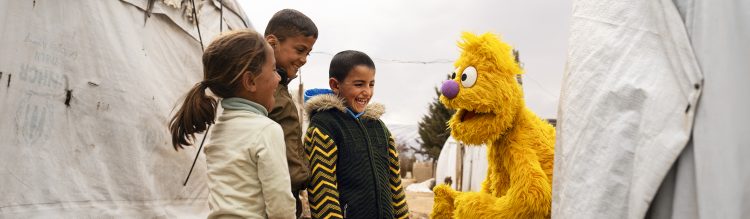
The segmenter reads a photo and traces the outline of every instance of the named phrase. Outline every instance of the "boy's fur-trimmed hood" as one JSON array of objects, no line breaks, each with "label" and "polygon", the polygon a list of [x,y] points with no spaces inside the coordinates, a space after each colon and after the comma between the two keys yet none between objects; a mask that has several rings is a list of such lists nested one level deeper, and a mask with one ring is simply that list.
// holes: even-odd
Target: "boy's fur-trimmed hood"
[{"label": "boy's fur-trimmed hood", "polygon": [[[313,97],[306,102],[304,107],[306,112],[308,116],[308,120],[312,118],[315,113],[331,109],[336,109],[342,112],[346,112],[346,107],[344,103],[344,100],[332,94],[324,94],[320,95],[317,95]],[[384,105],[377,103],[369,103],[365,109],[365,113],[361,117],[373,120],[377,120],[385,113],[385,109]]]}]

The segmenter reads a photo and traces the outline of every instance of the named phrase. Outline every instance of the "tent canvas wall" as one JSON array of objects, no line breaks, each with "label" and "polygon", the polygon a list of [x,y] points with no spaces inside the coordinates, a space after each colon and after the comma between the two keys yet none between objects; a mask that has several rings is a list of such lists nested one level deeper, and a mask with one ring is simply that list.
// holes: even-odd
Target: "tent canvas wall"
[{"label": "tent canvas wall", "polygon": [[[488,163],[487,149],[485,145],[480,146],[466,145],[457,141],[451,136],[446,141],[442,149],[438,159],[435,176],[436,184],[443,184],[445,177],[450,177],[452,181],[451,188],[458,189],[459,183],[458,181],[460,176],[461,191],[480,191],[482,183],[486,177],[487,173]],[[463,153],[461,150],[463,146]]]},{"label": "tent canvas wall", "polygon": [[553,185],[553,218],[740,218],[750,216],[750,162],[746,158],[750,153],[749,145],[750,101],[746,96],[750,91],[750,66],[747,61],[750,56],[750,4],[740,0],[707,1],[703,0],[610,0],[606,1],[578,0],[574,2],[568,61],[560,98]]},{"label": "tent canvas wall", "polygon": [[0,147],[3,151],[0,155],[0,218],[84,218],[117,217],[144,218],[167,217],[205,217],[207,211],[205,166],[201,155],[187,187],[181,186],[198,147],[192,147],[176,152],[172,148],[167,123],[172,109],[185,92],[202,78],[201,49],[200,38],[207,44],[218,34],[221,16],[224,30],[249,27],[250,23],[235,0],[223,0],[223,12],[219,1],[196,1],[201,37],[193,22],[191,1],[165,0],[155,2],[151,16],[147,17],[148,0],[125,0],[115,1],[82,0],[78,1],[0,1],[0,82]]}]

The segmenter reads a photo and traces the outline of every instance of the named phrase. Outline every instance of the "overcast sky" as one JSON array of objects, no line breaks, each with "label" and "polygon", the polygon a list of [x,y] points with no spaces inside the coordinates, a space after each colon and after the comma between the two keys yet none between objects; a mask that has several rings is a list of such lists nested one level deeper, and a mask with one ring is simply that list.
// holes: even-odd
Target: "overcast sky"
[{"label": "overcast sky", "polygon": [[[562,76],[564,70],[571,9],[569,0],[555,1],[530,0],[518,1],[505,0],[467,1],[434,1],[420,0],[414,1],[392,0],[366,1],[295,0],[291,1],[271,1],[239,0],[254,28],[262,32],[271,16],[281,9],[292,8],[303,12],[315,22],[319,30],[319,36],[306,65],[302,67],[302,81],[306,88],[328,88],[328,67],[333,54],[348,49],[363,51],[374,59],[376,66],[376,85],[372,102],[384,103],[387,111],[382,120],[389,124],[416,124],[427,111],[427,106],[435,97],[434,90],[453,69],[453,61],[460,55],[456,44],[462,31],[470,31],[475,33],[492,32],[500,34],[503,39],[520,51],[521,60],[524,64],[524,89],[527,106],[543,118],[555,118]],[[403,61],[433,62],[429,64],[401,63]],[[289,85],[294,89],[300,80],[296,79]]]}]

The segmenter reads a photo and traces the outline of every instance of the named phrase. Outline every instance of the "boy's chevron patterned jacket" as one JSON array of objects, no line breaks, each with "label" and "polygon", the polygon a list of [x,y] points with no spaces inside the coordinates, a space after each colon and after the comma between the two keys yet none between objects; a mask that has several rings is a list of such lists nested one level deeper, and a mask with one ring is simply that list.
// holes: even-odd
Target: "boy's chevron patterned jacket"
[{"label": "boy's chevron patterned jacket", "polygon": [[342,100],[331,94],[313,96],[306,104],[305,108],[310,118],[310,124],[304,139],[304,144],[310,163],[312,177],[308,187],[310,206],[313,218],[408,218],[408,211],[404,190],[401,183],[398,154],[391,134],[379,118],[384,112],[384,107],[379,104],[368,104],[364,114],[357,119],[347,112]]}]

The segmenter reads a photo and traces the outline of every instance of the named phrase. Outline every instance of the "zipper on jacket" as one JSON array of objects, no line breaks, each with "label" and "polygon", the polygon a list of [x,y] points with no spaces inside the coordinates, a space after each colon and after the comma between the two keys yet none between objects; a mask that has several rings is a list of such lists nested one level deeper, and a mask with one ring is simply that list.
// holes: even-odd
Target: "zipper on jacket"
[{"label": "zipper on jacket", "polygon": [[343,211],[343,218],[347,218],[347,214],[348,204],[347,202],[344,206]]}]

